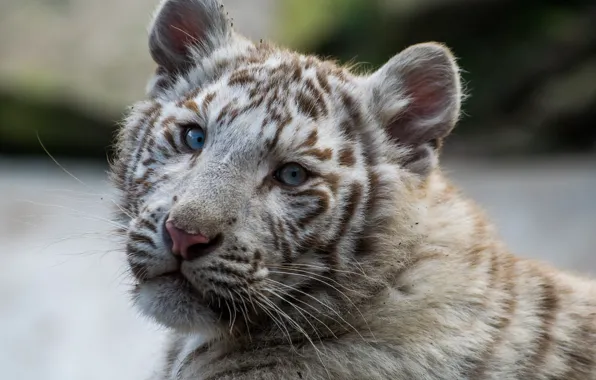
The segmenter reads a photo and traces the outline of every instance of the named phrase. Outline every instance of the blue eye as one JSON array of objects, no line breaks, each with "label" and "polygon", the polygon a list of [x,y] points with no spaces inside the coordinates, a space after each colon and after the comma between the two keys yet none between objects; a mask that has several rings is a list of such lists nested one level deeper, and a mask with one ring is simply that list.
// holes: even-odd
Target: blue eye
[{"label": "blue eye", "polygon": [[306,169],[296,163],[289,163],[282,166],[274,173],[274,177],[279,181],[284,184],[290,186],[299,186],[305,183],[308,178],[308,173]]},{"label": "blue eye", "polygon": [[193,126],[186,129],[185,136],[185,142],[188,147],[192,150],[201,150],[205,143],[205,132],[201,127],[197,126]]}]

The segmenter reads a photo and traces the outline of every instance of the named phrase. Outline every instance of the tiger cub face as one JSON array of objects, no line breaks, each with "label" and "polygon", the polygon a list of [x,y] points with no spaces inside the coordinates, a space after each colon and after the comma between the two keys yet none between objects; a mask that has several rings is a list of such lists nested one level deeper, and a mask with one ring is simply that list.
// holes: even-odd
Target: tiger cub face
[{"label": "tiger cub face", "polygon": [[[335,296],[332,283],[358,266],[374,272],[375,253],[368,242],[384,218],[394,217],[395,203],[410,198],[411,184],[424,179],[435,168],[438,145],[453,127],[459,114],[461,93],[457,67],[449,51],[439,44],[419,44],[406,49],[370,75],[355,75],[335,64],[263,44],[251,42],[234,32],[220,4],[215,0],[163,0],[154,17],[149,40],[150,53],[159,68],[148,86],[148,99],[133,105],[118,138],[118,155],[112,175],[122,195],[121,216],[127,223],[126,253],[135,284],[134,299],[144,313],[175,329],[218,335],[249,324],[252,316],[296,311],[296,299],[311,303],[315,287],[319,301],[326,296],[340,304],[349,301]],[[400,207],[404,226],[417,207]]]}]

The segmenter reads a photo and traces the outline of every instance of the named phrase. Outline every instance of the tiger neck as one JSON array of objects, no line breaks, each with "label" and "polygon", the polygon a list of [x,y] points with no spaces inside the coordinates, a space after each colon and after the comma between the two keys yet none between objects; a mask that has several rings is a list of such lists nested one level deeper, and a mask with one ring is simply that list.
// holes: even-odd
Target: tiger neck
[{"label": "tiger neck", "polygon": [[486,245],[500,245],[498,235],[494,227],[485,213],[477,204],[463,195],[461,191],[448,180],[441,170],[437,169],[430,176],[425,185],[423,203],[425,210],[423,230],[423,241],[425,246],[430,247],[440,248],[454,254],[465,254],[470,251],[477,249],[479,244]]}]

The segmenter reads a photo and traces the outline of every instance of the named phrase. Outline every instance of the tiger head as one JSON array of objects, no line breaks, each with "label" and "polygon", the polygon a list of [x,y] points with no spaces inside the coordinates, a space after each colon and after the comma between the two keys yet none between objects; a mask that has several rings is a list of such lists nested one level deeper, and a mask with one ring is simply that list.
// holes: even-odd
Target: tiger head
[{"label": "tiger head", "polygon": [[[159,67],[147,87],[147,99],[133,105],[118,136],[118,155],[111,174],[121,193],[120,217],[127,223],[126,254],[135,283],[134,298],[141,310],[162,324],[182,331],[195,331],[213,337],[243,330],[259,319],[260,327],[282,323],[283,318],[323,320],[350,308],[351,303],[373,297],[400,262],[390,255],[405,250],[420,238],[416,224],[424,210],[419,202],[426,180],[437,166],[438,148],[454,126],[460,114],[461,86],[456,62],[447,47],[431,42],[407,47],[373,73],[357,74],[332,62],[282,49],[267,43],[253,43],[235,32],[218,0],[164,0],[155,13],[149,37],[149,52]],[[298,330],[303,323],[285,324]]]}]

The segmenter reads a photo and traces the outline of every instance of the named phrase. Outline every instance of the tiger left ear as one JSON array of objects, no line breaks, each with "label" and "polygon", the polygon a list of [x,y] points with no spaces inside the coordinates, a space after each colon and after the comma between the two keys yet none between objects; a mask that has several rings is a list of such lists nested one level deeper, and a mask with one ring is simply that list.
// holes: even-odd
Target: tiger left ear
[{"label": "tiger left ear", "polygon": [[462,94],[459,70],[452,53],[445,46],[435,43],[424,43],[411,46],[395,56],[370,77],[373,96],[373,108],[391,141],[398,145],[410,148],[410,154],[403,163],[404,167],[415,173],[425,176],[435,167],[438,161],[438,149],[443,139],[449,135],[459,118]]},{"label": "tiger left ear", "polygon": [[209,55],[215,49],[229,42],[232,35],[232,28],[220,2],[216,0],[162,0],[156,11],[150,28],[149,43],[149,48],[152,58],[159,66],[162,71],[172,74],[178,72],[183,72],[198,57]]}]

